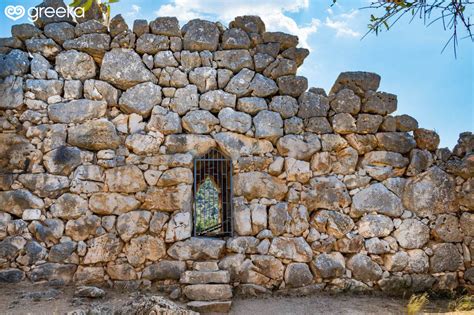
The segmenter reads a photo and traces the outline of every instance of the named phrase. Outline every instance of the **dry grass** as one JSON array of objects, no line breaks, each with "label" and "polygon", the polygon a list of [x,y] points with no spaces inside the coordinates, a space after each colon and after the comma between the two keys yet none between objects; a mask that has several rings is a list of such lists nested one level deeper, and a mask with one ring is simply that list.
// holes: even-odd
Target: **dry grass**
[{"label": "dry grass", "polygon": [[420,295],[412,295],[407,305],[407,314],[410,315],[414,315],[420,312],[423,307],[425,306],[428,301],[428,293],[424,293]]},{"label": "dry grass", "polygon": [[473,311],[474,309],[474,295],[465,295],[453,301],[449,304],[449,309],[454,312],[458,312]]}]

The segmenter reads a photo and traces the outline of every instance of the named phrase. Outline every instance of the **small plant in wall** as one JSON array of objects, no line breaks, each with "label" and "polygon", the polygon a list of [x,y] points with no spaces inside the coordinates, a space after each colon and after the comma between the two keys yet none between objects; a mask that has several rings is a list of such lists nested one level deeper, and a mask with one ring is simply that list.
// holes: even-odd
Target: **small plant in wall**
[{"label": "small plant in wall", "polygon": [[95,1],[101,9],[102,12],[105,16],[105,24],[108,25],[110,21],[111,5],[112,3],[116,3],[120,1],[118,0],[103,0],[105,1],[99,0],[74,0],[69,6],[77,8],[77,7],[81,8],[84,12],[86,12],[91,8]]}]

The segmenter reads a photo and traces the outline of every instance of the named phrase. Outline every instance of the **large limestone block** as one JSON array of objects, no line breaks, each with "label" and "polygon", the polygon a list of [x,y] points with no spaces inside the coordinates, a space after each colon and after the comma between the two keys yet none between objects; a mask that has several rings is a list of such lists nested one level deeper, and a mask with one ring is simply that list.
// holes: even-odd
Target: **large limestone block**
[{"label": "large limestone block", "polygon": [[67,103],[60,103],[52,104],[48,106],[48,115],[50,119],[54,122],[59,123],[82,123],[88,120],[96,118],[100,118],[104,116],[106,112],[107,107],[107,103],[104,101],[96,101],[84,99],[79,100],[74,100]]},{"label": "large limestone block", "polygon": [[348,260],[347,266],[352,272],[354,278],[361,281],[367,282],[372,281],[376,281],[382,278],[382,274],[383,272],[381,267],[368,256],[363,254],[355,254],[352,258]]},{"label": "large limestone block", "polygon": [[353,196],[352,211],[357,215],[374,212],[392,217],[397,217],[401,215],[404,210],[400,198],[390,191],[381,183],[376,183],[358,192]]},{"label": "large limestone block", "polygon": [[311,226],[313,226],[319,232],[328,234],[333,236],[337,238],[342,238],[353,229],[355,225],[352,219],[347,215],[337,211],[327,210],[320,210],[314,214],[310,222]]},{"label": "large limestone block", "polygon": [[126,244],[124,251],[128,261],[131,265],[137,267],[141,265],[147,261],[156,261],[166,255],[166,247],[164,242],[161,238],[155,237],[148,235],[143,235],[138,237],[130,239],[130,243]]},{"label": "large limestone block", "polygon": [[46,197],[55,198],[57,197],[68,188],[70,183],[68,178],[64,176],[45,174],[47,173],[39,173],[35,174],[22,174],[17,178],[25,187],[32,191],[36,193],[41,197]]},{"label": "large limestone block", "polygon": [[69,50],[61,53],[56,56],[55,67],[56,71],[65,79],[70,80],[82,80],[91,79],[95,77],[97,69],[96,65],[92,57],[87,54],[83,52],[79,52],[75,50]]},{"label": "large limestone block", "polygon": [[225,241],[216,239],[206,238],[192,238],[185,241],[177,242],[172,245],[168,250],[168,255],[174,259],[179,260],[207,260],[218,259],[224,254],[225,248]]},{"label": "large limestone block", "polygon": [[205,135],[183,134],[173,134],[167,136],[165,141],[165,145],[167,148],[167,152],[172,154],[177,153],[190,153],[195,156],[200,156],[205,154],[212,148],[216,147],[216,141],[209,136]]},{"label": "large limestone block", "polygon": [[282,259],[289,259],[298,262],[310,262],[312,258],[313,254],[311,248],[308,244],[303,237],[298,237],[294,238],[290,237],[277,237],[273,239],[269,250],[269,254]]},{"label": "large limestone block", "polygon": [[25,189],[16,189],[18,190],[6,191],[0,191],[0,200],[1,210],[14,215],[21,217],[24,210],[29,209],[41,209],[44,207],[44,203],[42,199],[37,197],[29,191]]},{"label": "large limestone block", "polygon": [[280,138],[277,143],[277,149],[281,156],[294,158],[298,160],[302,160],[306,161],[310,160],[315,153],[321,149],[320,139],[316,136],[307,137],[306,139],[299,137],[295,135],[287,135]]},{"label": "large limestone block", "polygon": [[223,284],[195,284],[193,285],[189,285],[183,288],[183,294],[190,300],[206,301],[221,300],[228,300],[232,298],[232,286]]},{"label": "large limestone block", "polygon": [[420,221],[415,219],[405,219],[402,223],[395,231],[393,234],[397,240],[401,247],[409,249],[422,248],[426,243],[429,239],[430,235],[430,230],[428,226]]},{"label": "large limestone block", "polygon": [[145,181],[141,170],[137,166],[133,165],[127,165],[123,166],[117,167],[110,169],[105,172],[105,180],[110,192],[132,193],[144,190],[147,186]]},{"label": "large limestone block", "polygon": [[154,106],[161,103],[161,87],[151,82],[144,82],[136,85],[126,90],[122,95],[119,100],[119,107],[126,113],[136,113],[144,117],[148,117],[150,114]]},{"label": "large limestone block", "polygon": [[23,78],[21,77],[9,76],[0,82],[0,109],[14,109],[19,107],[23,105]]},{"label": "large limestone block", "polygon": [[310,180],[311,189],[303,192],[301,198],[305,203],[308,209],[311,211],[318,209],[341,209],[350,205],[351,199],[347,190],[343,182],[342,182],[334,176],[330,176],[328,177],[316,177]]},{"label": "large limestone block", "polygon": [[102,262],[106,262],[114,260],[118,255],[121,251],[123,245],[118,237],[113,233],[109,233],[98,237],[91,240],[87,242],[87,252],[83,262],[85,264],[92,264]]},{"label": "large limestone block", "polygon": [[408,209],[420,216],[427,216],[433,214],[456,212],[458,207],[456,198],[454,178],[439,168],[435,166],[427,171],[409,179],[405,186],[403,197],[403,205]]},{"label": "large limestone block", "polygon": [[146,267],[143,271],[142,278],[150,280],[179,280],[182,274],[186,269],[186,263],[183,261],[162,260],[152,264]]},{"label": "large limestone block", "polygon": [[120,138],[117,134],[115,127],[111,122],[104,120],[96,120],[94,121],[88,121],[80,125],[73,126],[68,129],[68,143],[74,146],[90,150],[96,150],[113,149],[117,148],[120,142]]},{"label": "large limestone block", "polygon": [[149,187],[145,195],[142,206],[143,209],[163,211],[169,212],[173,212],[177,210],[186,211],[191,211],[192,191],[191,185],[182,184],[177,186],[163,187]]},{"label": "large limestone block", "polygon": [[219,40],[219,30],[215,24],[211,22],[199,19],[195,19],[190,21],[185,25],[183,26],[182,31],[184,35],[183,40],[183,46],[185,50],[194,51],[201,51],[205,50],[212,51],[216,51],[218,46]]},{"label": "large limestone block", "polygon": [[357,94],[364,97],[364,93],[370,90],[375,92],[378,88],[380,83],[380,76],[374,73],[366,72],[343,72],[337,77],[336,81],[331,89],[330,94],[336,94],[341,90],[345,88],[352,90]]},{"label": "large limestone block", "polygon": [[75,194],[66,193],[61,195],[50,208],[49,210],[54,217],[58,217],[62,219],[76,219],[82,215],[85,214],[88,209],[88,205],[87,200]]},{"label": "large limestone block", "polygon": [[222,132],[213,136],[220,150],[226,155],[230,157],[235,160],[242,156],[260,155],[271,152],[273,150],[273,146],[270,141],[266,140],[261,140],[250,137],[236,133],[228,132]]},{"label": "large limestone block", "polygon": [[101,33],[90,33],[88,34],[84,34],[78,37],[73,39],[67,40],[62,44],[65,49],[73,49],[84,52],[92,56],[99,65],[102,62],[104,55],[110,48],[111,38],[109,34]]},{"label": "large limestone block", "polygon": [[249,172],[237,174],[234,178],[234,194],[237,196],[244,196],[248,200],[259,198],[265,198],[281,200],[285,198],[288,188],[283,180],[277,178],[262,172]]},{"label": "large limestone block", "polygon": [[310,266],[314,274],[324,279],[328,279],[337,278],[343,276],[345,269],[345,260],[341,253],[337,252],[334,252],[329,254],[323,253],[315,257],[311,262]]},{"label": "large limestone block", "polygon": [[129,49],[115,48],[105,54],[101,66],[100,75],[100,79],[108,82],[121,89],[127,89],[140,83],[149,81],[153,83],[157,83],[157,78],[146,67],[137,53]]}]

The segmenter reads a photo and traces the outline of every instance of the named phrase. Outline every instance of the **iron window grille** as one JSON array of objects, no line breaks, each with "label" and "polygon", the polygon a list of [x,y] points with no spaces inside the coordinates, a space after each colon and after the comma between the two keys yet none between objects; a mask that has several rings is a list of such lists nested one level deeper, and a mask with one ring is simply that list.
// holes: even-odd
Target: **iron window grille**
[{"label": "iron window grille", "polygon": [[232,201],[233,197],[232,176],[233,171],[232,160],[226,157],[220,152],[212,148],[207,154],[194,160],[194,224],[193,235],[198,236],[221,237],[232,236],[233,232],[233,228]]}]

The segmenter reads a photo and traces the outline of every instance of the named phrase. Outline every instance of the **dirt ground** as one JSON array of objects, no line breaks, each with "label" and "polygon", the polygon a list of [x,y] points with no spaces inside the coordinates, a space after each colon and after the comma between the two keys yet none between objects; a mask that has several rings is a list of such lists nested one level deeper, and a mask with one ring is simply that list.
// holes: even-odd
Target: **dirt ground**
[{"label": "dirt ground", "polygon": [[[407,299],[376,296],[337,294],[332,295],[321,293],[321,294],[305,297],[280,297],[247,299],[235,298],[230,314],[256,314],[261,315],[300,314],[405,314]],[[0,286],[0,314],[63,314],[75,310],[84,310],[93,307],[105,307],[109,309],[116,309],[125,302],[136,298],[138,294],[157,294],[150,292],[121,292],[114,290],[107,290],[106,298],[100,299],[74,298],[74,287],[54,287],[38,284],[21,283],[20,285],[7,284]],[[425,312],[442,312],[446,310],[449,300],[436,300],[429,303],[425,308]]]}]

